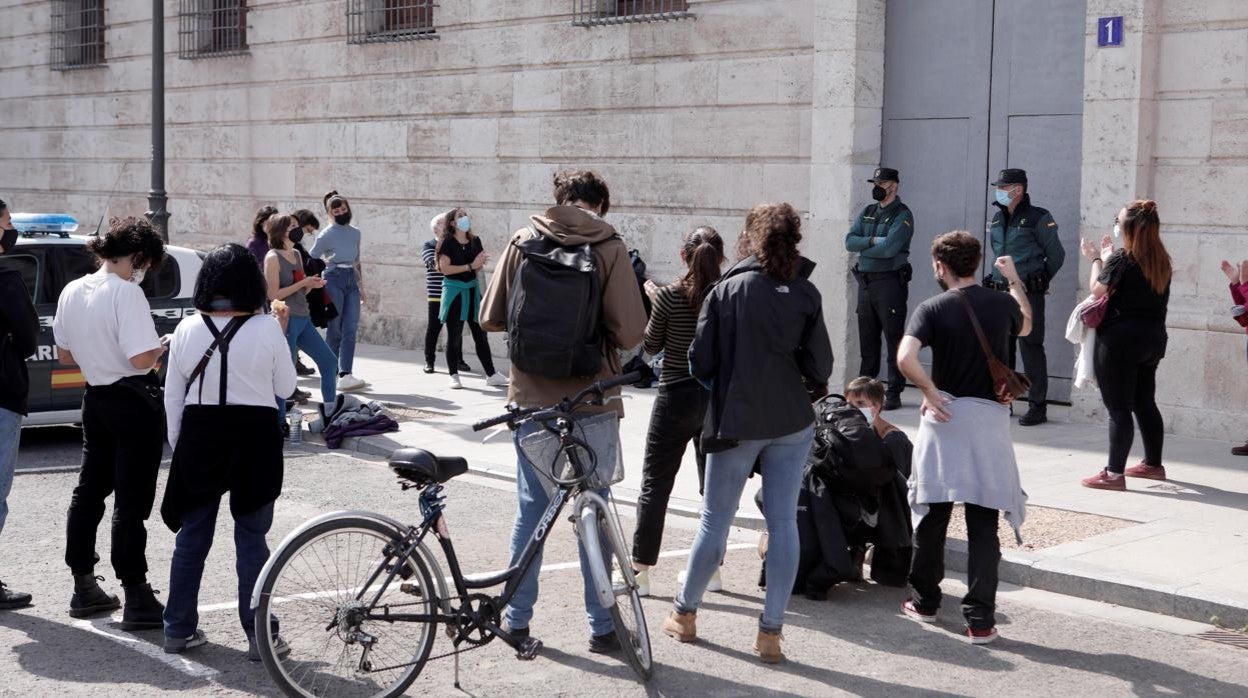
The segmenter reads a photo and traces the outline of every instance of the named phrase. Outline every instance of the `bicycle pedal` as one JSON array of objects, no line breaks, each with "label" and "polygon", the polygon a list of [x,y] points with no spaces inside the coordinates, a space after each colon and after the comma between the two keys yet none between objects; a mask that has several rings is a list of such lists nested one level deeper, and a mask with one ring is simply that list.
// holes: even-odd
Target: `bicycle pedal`
[{"label": "bicycle pedal", "polygon": [[409,582],[400,584],[400,592],[417,597],[423,597],[423,592],[418,584]]},{"label": "bicycle pedal", "polygon": [[534,660],[544,645],[541,641],[533,637],[529,637],[522,641],[517,651],[517,659],[524,661]]}]

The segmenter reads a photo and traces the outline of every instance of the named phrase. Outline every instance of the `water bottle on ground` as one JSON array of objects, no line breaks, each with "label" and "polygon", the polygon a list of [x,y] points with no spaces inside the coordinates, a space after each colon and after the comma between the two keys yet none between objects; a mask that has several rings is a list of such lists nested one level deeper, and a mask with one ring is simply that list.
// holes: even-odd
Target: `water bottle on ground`
[{"label": "water bottle on ground", "polygon": [[295,409],[290,411],[289,418],[290,427],[289,432],[290,436],[289,439],[290,443],[301,443],[302,439],[303,423],[303,416],[300,410]]}]

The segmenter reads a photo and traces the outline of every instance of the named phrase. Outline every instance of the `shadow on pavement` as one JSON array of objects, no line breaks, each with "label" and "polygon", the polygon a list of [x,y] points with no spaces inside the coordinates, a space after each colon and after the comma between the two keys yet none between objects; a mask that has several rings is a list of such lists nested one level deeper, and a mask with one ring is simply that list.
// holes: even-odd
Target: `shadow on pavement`
[{"label": "shadow on pavement", "polygon": [[1160,497],[1190,501],[1213,506],[1248,511],[1248,494],[1187,482],[1171,479],[1131,490],[1137,493]]},{"label": "shadow on pavement", "polygon": [[1076,650],[1048,647],[1022,642],[1005,640],[993,646],[997,652],[1014,654],[1037,663],[1114,677],[1131,685],[1131,694],[1135,696],[1171,696],[1180,695],[1203,696],[1244,696],[1244,687],[1192,673],[1173,665],[1133,656],[1120,654],[1090,654]]}]

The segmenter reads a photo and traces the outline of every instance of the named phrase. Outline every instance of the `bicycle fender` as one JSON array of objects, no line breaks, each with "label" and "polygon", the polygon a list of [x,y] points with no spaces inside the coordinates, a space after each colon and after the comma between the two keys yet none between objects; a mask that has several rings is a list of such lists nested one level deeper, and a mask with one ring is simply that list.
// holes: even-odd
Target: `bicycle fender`
[{"label": "bicycle fender", "polygon": [[[589,567],[598,601],[602,608],[608,609],[615,605],[615,595],[609,566],[593,563],[604,558],[597,526],[598,507],[606,507],[602,498],[591,492],[582,492],[576,499],[577,509],[580,513],[578,519],[578,532],[580,540],[586,551],[586,557],[589,561]],[[594,536],[587,536],[585,532],[593,530]]]},{"label": "bicycle fender", "polygon": [[[333,519],[350,517],[370,519],[393,529],[397,535],[401,536],[407,527],[396,519],[378,513],[361,510],[341,510],[323,514],[307,521],[287,534],[278,546],[273,549],[265,563],[258,577],[251,596],[250,607],[253,611],[258,607],[262,592],[262,587],[269,574],[276,559],[299,535],[311,528]],[[417,554],[429,568],[436,591],[443,607],[443,611],[449,613],[449,599],[445,576],[436,559],[423,541],[418,545]]]}]

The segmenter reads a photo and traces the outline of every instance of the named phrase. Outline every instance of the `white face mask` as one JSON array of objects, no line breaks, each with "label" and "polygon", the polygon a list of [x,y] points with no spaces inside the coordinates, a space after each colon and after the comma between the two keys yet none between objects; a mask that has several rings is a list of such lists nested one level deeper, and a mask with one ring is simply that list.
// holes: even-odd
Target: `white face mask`
[{"label": "white face mask", "polygon": [[858,408],[863,415],[866,421],[869,426],[873,426],[874,416],[873,409],[860,407]]},{"label": "white face mask", "polygon": [[131,283],[137,284],[141,284],[145,277],[146,270],[142,268],[132,270],[132,274],[130,280]]},{"label": "white face mask", "polygon": [[1121,234],[1121,228],[1119,224],[1115,224],[1113,230],[1113,236],[1115,239],[1120,238]]}]

